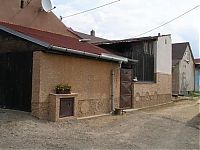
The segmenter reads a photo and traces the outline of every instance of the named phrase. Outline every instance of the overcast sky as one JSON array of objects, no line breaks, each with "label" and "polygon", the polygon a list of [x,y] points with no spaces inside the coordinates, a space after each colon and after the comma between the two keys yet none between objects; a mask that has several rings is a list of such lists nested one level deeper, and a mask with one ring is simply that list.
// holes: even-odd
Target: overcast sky
[{"label": "overcast sky", "polygon": [[[69,27],[81,32],[88,33],[93,29],[96,31],[96,36],[102,37],[108,39],[120,39],[131,38],[162,24],[178,16],[192,8],[200,4],[199,0],[133,0],[121,0],[121,1],[105,7],[79,15],[63,19],[63,22]],[[172,43],[189,41],[190,43],[195,57],[199,57],[199,44],[200,10],[200,6],[197,9],[184,16],[173,22],[163,27],[142,36],[153,36],[159,33],[164,34],[172,34]],[[54,5],[57,7],[53,12],[58,16],[66,16],[82,11],[102,5],[113,1],[115,0],[52,0]]]}]

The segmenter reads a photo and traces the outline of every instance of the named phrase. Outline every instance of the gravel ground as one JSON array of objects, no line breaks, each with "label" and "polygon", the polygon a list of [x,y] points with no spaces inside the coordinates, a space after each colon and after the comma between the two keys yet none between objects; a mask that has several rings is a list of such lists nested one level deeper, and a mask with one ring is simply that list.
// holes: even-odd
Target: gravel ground
[{"label": "gravel ground", "polygon": [[81,120],[70,120],[63,122],[55,123],[46,121],[42,121],[30,116],[31,114],[17,111],[7,110],[0,109],[0,149],[82,149],[156,149],[200,149],[200,104],[193,100],[194,101],[184,101],[172,103],[164,106],[130,112],[122,116],[106,116],[97,118]]}]

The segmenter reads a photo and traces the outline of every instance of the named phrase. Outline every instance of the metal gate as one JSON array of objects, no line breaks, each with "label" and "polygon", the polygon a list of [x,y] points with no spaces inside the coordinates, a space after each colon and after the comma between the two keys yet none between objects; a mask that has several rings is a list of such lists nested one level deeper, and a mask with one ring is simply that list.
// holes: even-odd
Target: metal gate
[{"label": "metal gate", "polygon": [[0,107],[19,110],[26,111],[31,111],[31,107],[32,87],[32,52],[23,52],[18,53],[8,53],[0,54]]},{"label": "metal gate", "polygon": [[132,88],[131,90],[132,78],[133,70],[131,69],[121,69],[121,76],[120,91],[120,107],[123,108],[132,108]]}]

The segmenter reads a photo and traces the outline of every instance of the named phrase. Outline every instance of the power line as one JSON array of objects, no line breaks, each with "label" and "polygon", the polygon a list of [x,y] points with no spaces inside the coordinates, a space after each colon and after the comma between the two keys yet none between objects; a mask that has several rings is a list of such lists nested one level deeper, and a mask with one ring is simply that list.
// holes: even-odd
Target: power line
[{"label": "power line", "polygon": [[110,5],[114,3],[118,2],[121,0],[118,0],[108,3],[105,4],[94,8],[90,9],[80,12],[63,17],[61,15],[60,18],[61,20],[67,18],[78,15],[84,13],[98,9],[104,7],[108,5]]},{"label": "power line", "polygon": [[200,5],[198,5],[196,6],[191,9],[176,17],[175,18],[168,21],[158,26],[147,31],[136,36],[133,37],[137,37],[145,34],[153,31],[157,29],[170,23],[180,18],[185,15],[198,8]]}]

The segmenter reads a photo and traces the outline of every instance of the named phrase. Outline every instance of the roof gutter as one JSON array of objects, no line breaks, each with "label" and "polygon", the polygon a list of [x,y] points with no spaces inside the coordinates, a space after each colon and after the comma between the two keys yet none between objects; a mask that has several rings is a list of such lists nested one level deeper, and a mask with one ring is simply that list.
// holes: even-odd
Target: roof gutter
[{"label": "roof gutter", "polygon": [[51,45],[47,48],[50,49],[61,52],[74,54],[79,55],[90,57],[92,57],[98,59],[102,59],[106,60],[113,61],[121,63],[124,62],[128,62],[128,58],[122,57],[116,55],[112,55],[111,57],[111,55],[102,53],[101,55],[90,53],[77,50],[65,48],[52,45]]}]

